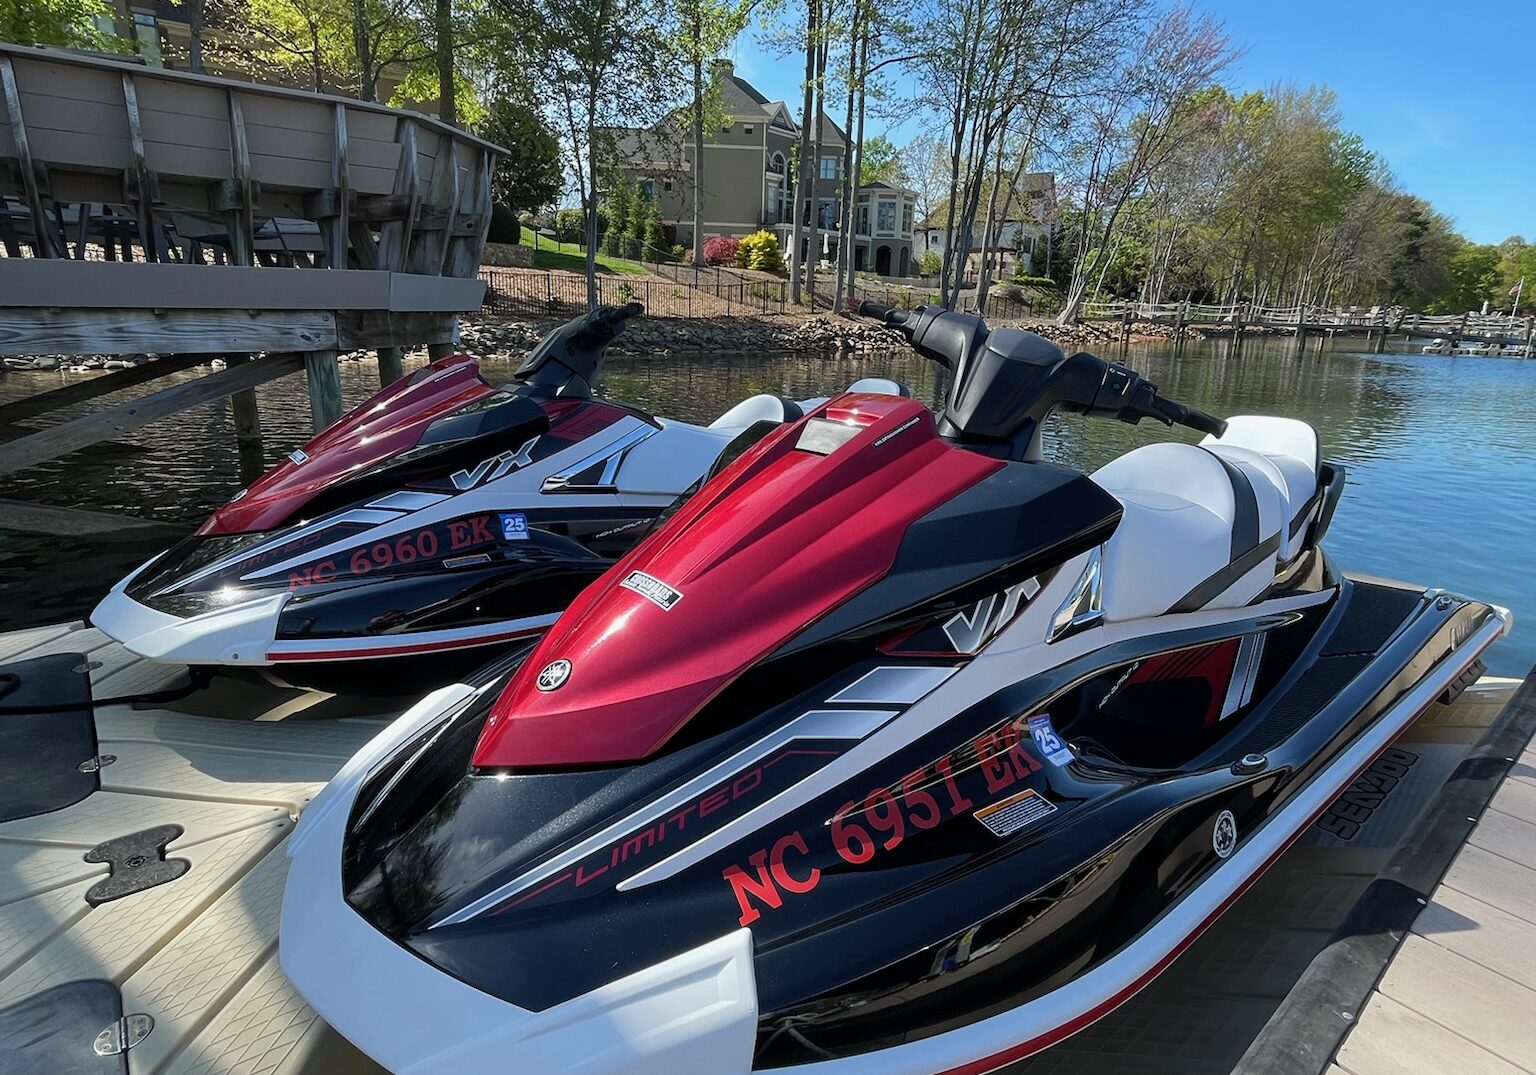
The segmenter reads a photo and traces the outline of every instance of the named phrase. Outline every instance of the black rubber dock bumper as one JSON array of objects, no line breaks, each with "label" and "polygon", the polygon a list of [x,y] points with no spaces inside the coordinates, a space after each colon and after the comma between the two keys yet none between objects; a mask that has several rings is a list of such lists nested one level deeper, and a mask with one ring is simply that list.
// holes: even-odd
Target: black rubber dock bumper
[{"label": "black rubber dock bumper", "polygon": [[1323,950],[1313,960],[1233,1069],[1234,1075],[1319,1075],[1326,1071],[1408,932],[1524,749],[1536,733],[1536,673],[1536,668],[1436,795],[1415,831],[1397,847],[1380,875],[1367,888]]},{"label": "black rubber dock bumper", "polygon": [[56,811],[83,800],[99,788],[99,758],[90,682],[84,654],[66,652],[0,666],[0,823]]}]

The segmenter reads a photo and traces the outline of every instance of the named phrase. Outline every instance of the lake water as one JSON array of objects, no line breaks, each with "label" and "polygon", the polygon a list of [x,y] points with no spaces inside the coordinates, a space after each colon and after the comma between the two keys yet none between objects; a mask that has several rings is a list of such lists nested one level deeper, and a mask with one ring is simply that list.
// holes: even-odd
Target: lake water
[{"label": "lake water", "polygon": [[[1170,397],[1217,414],[1268,413],[1300,417],[1318,427],[1326,456],[1348,468],[1347,487],[1325,544],[1345,569],[1435,585],[1513,608],[1516,631],[1487,657],[1492,672],[1523,676],[1536,662],[1536,361],[1395,354],[1376,356],[1339,351],[1295,357],[1287,344],[1249,340],[1234,358],[1225,343],[1188,345],[1177,358],[1168,347],[1131,347],[1122,357]],[[0,480],[0,496],[164,520],[188,531],[242,485],[228,402],[223,400],[127,435],[119,441]],[[771,391],[798,398],[831,392],[862,376],[894,376],[932,404],[941,389],[934,367],[909,354],[844,357],[682,356],[613,361],[606,374],[609,394],[671,417],[707,421],[748,393]],[[0,630],[82,617],[110,585],[166,543],[162,536],[150,541],[0,532]],[[1135,445],[1175,435],[1159,425],[1131,426],[1076,418],[1056,418],[1047,432],[1049,457],[1089,470]],[[302,377],[293,376],[257,389],[268,464],[272,464],[308,437],[309,415]],[[0,401],[18,398],[86,375],[16,373],[0,376]],[[372,362],[343,364],[342,391],[348,407],[362,401],[378,384]],[[482,364],[493,384],[509,379],[516,362],[496,359]],[[158,387],[197,375],[191,370],[154,383]],[[64,412],[61,418],[87,412],[100,402]],[[150,390],[142,387],[109,398],[115,401]]]}]

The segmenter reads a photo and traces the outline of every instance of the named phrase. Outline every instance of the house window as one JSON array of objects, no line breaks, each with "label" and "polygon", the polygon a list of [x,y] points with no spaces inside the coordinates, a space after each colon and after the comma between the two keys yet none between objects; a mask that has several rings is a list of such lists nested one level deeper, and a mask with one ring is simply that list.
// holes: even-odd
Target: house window
[{"label": "house window", "polygon": [[876,231],[882,233],[891,233],[895,231],[896,217],[896,207],[894,202],[882,200],[877,203]]},{"label": "house window", "polygon": [[902,213],[902,233],[910,236],[913,226],[914,206],[910,203],[904,203]]},{"label": "house window", "polygon": [[837,225],[836,199],[824,198],[819,200],[818,217],[818,224],[821,229],[834,229]]},{"label": "house window", "polygon": [[663,178],[663,190],[670,193],[673,189],[673,180],[670,178]]},{"label": "house window", "polygon": [[857,207],[857,211],[856,234],[869,235],[869,205],[867,201],[861,201]]},{"label": "house window", "polygon": [[819,178],[823,180],[835,180],[839,178],[839,158],[835,156],[823,156],[820,161],[820,169]]},{"label": "house window", "polygon": [[157,66],[161,65],[160,37],[155,12],[135,10],[132,14],[133,31],[137,51],[149,65]]},{"label": "house window", "polygon": [[730,133],[732,130],[732,125],[729,121],[725,123],[723,123],[721,127],[722,133]]},{"label": "house window", "polygon": [[743,128],[745,134],[750,135],[754,133],[755,129],[754,125],[750,124],[746,124]]},{"label": "house window", "polygon": [[648,178],[641,178],[638,185],[641,197],[645,199],[650,199],[654,197],[655,189],[655,184],[653,180]]}]

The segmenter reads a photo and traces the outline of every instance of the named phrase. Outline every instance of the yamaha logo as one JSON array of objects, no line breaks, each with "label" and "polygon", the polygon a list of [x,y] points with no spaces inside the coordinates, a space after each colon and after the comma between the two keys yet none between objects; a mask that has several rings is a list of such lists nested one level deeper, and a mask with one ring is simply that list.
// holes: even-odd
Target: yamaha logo
[{"label": "yamaha logo", "polygon": [[567,680],[571,672],[571,662],[561,658],[549,664],[540,671],[537,678],[537,686],[540,691],[553,691],[562,686]]},{"label": "yamaha logo", "polygon": [[1220,859],[1226,859],[1232,854],[1237,842],[1237,828],[1234,816],[1230,810],[1223,810],[1217,817],[1212,836],[1213,848]]}]

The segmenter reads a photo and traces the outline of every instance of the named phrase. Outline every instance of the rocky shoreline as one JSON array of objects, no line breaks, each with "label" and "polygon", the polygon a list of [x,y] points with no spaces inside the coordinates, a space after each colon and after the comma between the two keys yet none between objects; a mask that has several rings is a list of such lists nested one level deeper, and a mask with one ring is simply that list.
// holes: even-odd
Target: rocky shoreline
[{"label": "rocky shoreline", "polygon": [[[852,353],[885,351],[907,346],[899,333],[868,321],[825,315],[798,317],[710,319],[645,318],[632,323],[614,345],[612,353],[632,355],[668,355],[676,353]],[[560,322],[481,316],[461,320],[462,343],[466,353],[486,355],[526,352],[550,329]],[[1119,324],[1082,324],[1063,326],[1051,321],[1035,320],[1012,323],[1039,334],[1067,349],[1091,349],[1119,343],[1122,335]],[[1131,342],[1159,342],[1173,339],[1173,328],[1152,323],[1134,323],[1131,332]]]}]

